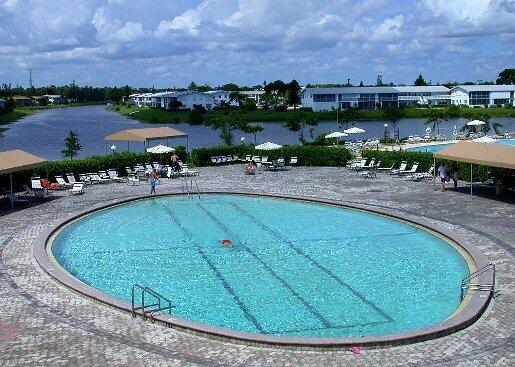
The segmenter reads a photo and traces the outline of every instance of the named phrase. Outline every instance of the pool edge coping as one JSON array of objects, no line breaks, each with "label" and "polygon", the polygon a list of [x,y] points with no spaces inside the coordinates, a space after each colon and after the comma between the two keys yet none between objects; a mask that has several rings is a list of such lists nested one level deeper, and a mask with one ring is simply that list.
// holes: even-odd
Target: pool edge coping
[{"label": "pool edge coping", "polygon": [[[478,320],[487,308],[492,296],[492,292],[468,292],[466,301],[461,303],[451,315],[436,325],[409,331],[372,337],[350,338],[346,337],[334,338],[306,338],[275,336],[242,332],[192,321],[181,318],[162,315],[156,315],[154,320],[166,326],[197,335],[240,344],[297,349],[335,349],[352,346],[376,347],[409,344],[445,336],[466,328]],[[47,250],[50,239],[66,225],[89,214],[130,202],[161,197],[185,196],[185,193],[162,193],[164,194],[136,196],[115,201],[108,204],[103,203],[62,218],[57,224],[46,228],[37,236],[33,246],[33,253],[38,263],[46,273],[61,284],[82,295],[104,304],[126,312],[132,313],[130,304],[90,286],[71,275],[52,259]],[[436,229],[418,218],[392,211],[370,207],[366,204],[350,204],[337,200],[305,196],[264,193],[253,191],[202,191],[202,194],[225,194],[270,197],[332,205],[352,209],[366,211],[406,222],[420,227],[447,240],[451,246],[455,244],[472,259],[478,269],[487,264],[487,259],[477,247],[464,241],[460,236],[445,229]],[[490,274],[484,273],[478,276],[479,282],[486,283],[493,281]]]}]

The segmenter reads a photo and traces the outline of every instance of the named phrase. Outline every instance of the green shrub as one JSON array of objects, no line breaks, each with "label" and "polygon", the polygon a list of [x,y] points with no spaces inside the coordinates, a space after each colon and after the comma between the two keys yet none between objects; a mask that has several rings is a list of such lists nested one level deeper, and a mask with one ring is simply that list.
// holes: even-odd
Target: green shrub
[{"label": "green shrub", "polygon": [[[409,170],[413,162],[419,162],[418,172],[427,172],[433,164],[433,154],[429,152],[394,151],[364,150],[362,156],[368,158],[375,158],[381,161],[381,166],[389,167],[392,163],[398,165],[402,161],[407,161]],[[437,159],[436,162],[437,167],[443,162],[449,173],[455,168],[458,168],[460,180],[470,181],[470,164],[468,163]],[[486,177],[489,170],[487,166],[473,165],[473,179],[476,181],[481,181]],[[490,169],[490,171],[495,172],[495,169]]]},{"label": "green shrub", "polygon": [[212,165],[210,157],[216,156],[237,155],[242,159],[247,155],[251,155],[268,156],[270,160],[276,159],[282,157],[288,160],[294,156],[298,157],[299,165],[308,166],[344,166],[351,159],[351,155],[349,151],[342,147],[336,148],[332,147],[314,146],[286,146],[280,149],[268,151],[255,150],[254,146],[250,145],[242,145],[238,146],[222,146],[207,148],[193,149],[188,159],[188,163],[195,166],[201,166]]},{"label": "green shrub", "polygon": [[188,120],[190,124],[195,125],[199,125],[203,123],[203,119],[204,120],[202,115],[199,111],[195,110],[191,110],[189,113]]}]

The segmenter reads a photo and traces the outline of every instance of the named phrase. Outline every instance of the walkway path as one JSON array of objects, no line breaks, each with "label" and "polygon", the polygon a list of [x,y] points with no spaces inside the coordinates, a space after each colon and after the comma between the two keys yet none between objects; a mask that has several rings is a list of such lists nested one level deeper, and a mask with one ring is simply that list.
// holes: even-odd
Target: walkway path
[{"label": "walkway path", "polygon": [[[390,208],[426,220],[436,226],[454,231],[477,246],[498,268],[499,293],[481,319],[469,328],[443,338],[410,345],[366,350],[359,357],[345,350],[325,352],[284,350],[264,347],[253,347],[214,340],[147,323],[84,297],[60,285],[42,271],[32,255],[33,241],[43,229],[56,223],[62,216],[99,204],[144,194],[150,189],[147,185],[133,187],[122,184],[99,185],[87,188],[83,196],[67,196],[33,207],[13,212],[7,211],[5,204],[0,211],[0,361],[2,366],[186,366],[414,366],[515,366],[515,204],[471,196],[449,190],[445,193],[433,192],[431,182],[414,183],[389,177],[366,181],[345,169],[297,167],[285,172],[266,172],[253,176],[243,176],[240,166],[203,168],[198,180],[202,189],[247,190],[320,197],[362,204],[372,207]],[[159,192],[180,192],[181,180],[164,180],[158,188]]]}]

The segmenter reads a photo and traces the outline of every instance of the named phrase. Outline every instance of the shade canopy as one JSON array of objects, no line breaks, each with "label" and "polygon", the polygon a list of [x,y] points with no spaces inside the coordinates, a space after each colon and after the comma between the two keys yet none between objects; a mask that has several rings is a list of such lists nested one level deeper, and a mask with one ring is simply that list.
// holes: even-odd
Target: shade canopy
[{"label": "shade canopy", "polygon": [[256,151],[257,150],[274,150],[282,148],[282,146],[281,145],[270,142],[268,142],[255,146]]},{"label": "shade canopy", "polygon": [[515,169],[515,147],[507,146],[499,144],[489,144],[474,142],[461,141],[434,154],[435,158],[443,159],[495,167]]},{"label": "shade canopy", "polygon": [[154,140],[174,138],[187,137],[187,134],[172,128],[166,127],[161,127],[157,128],[149,128],[133,129],[123,130],[105,137],[105,141],[135,141],[144,142]]},{"label": "shade canopy", "polygon": [[349,134],[353,134],[364,133],[365,131],[366,130],[356,127],[352,127],[343,131],[345,132],[343,133]]},{"label": "shade canopy", "polygon": [[325,138],[337,138],[344,137],[348,136],[348,134],[343,132],[335,131],[325,136]]},{"label": "shade canopy", "polygon": [[10,151],[0,152],[0,174],[6,174],[33,168],[44,165],[48,162],[44,159],[23,151],[21,150],[12,150]]},{"label": "shade canopy", "polygon": [[486,122],[479,120],[473,120],[469,122],[465,125],[470,126],[477,126],[486,124]]},{"label": "shade canopy", "polygon": [[163,145],[159,145],[151,147],[145,150],[147,151],[147,152],[155,154],[162,154],[166,153],[175,152],[175,150],[174,148]]}]

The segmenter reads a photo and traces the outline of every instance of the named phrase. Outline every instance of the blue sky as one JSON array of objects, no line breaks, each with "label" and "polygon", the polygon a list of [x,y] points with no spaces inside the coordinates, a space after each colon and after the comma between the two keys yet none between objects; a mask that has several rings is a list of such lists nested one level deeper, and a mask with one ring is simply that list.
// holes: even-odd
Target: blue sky
[{"label": "blue sky", "polygon": [[67,84],[74,80],[79,84],[153,86],[159,87],[184,86],[193,81],[217,85],[229,82],[251,85],[278,79],[288,80],[295,78],[302,83],[345,82],[349,77],[353,83],[373,83],[379,73],[385,82],[410,83],[421,73],[432,82],[494,80],[501,69],[515,66],[515,0],[336,0],[332,1],[276,0],[162,0],[144,1],[122,0],[0,0],[0,81],[26,86],[28,82],[28,68],[34,68],[34,85]]}]

